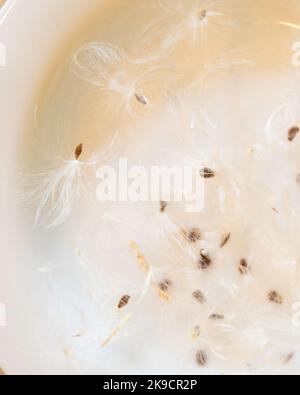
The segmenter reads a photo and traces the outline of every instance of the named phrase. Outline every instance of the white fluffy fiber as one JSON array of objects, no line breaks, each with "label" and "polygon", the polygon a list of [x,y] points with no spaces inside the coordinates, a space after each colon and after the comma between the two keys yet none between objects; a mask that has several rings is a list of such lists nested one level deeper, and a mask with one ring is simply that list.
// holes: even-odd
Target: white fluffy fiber
[{"label": "white fluffy fiber", "polygon": [[[61,339],[50,353],[56,364],[68,364],[70,371],[77,369],[84,373],[164,373],[231,374],[298,373],[300,334],[297,317],[300,297],[299,282],[300,187],[297,176],[300,171],[300,136],[288,142],[288,132],[291,127],[300,126],[298,93],[294,86],[295,77],[293,69],[260,71],[256,59],[238,45],[227,46],[228,41],[240,34],[240,15],[246,20],[253,10],[251,5],[236,11],[232,1],[160,0],[155,3],[157,19],[151,20],[143,33],[144,60],[129,56],[115,45],[96,41],[84,45],[74,55],[71,71],[87,83],[82,89],[98,89],[102,105],[117,110],[112,113],[119,125],[113,153],[108,144],[106,159],[98,162],[116,166],[119,157],[127,157],[132,165],[194,165],[211,168],[217,173],[214,178],[205,180],[205,206],[200,214],[186,214],[183,203],[170,202],[162,214],[159,203],[112,203],[102,204],[81,199],[76,211],[72,211],[74,201],[87,186],[83,182],[81,171],[90,162],[64,161],[49,172],[40,172],[37,185],[30,192],[29,199],[37,204],[36,220],[45,212],[50,225],[55,225],[72,216],[72,262],[81,279],[58,284],[54,292],[64,295],[59,311],[49,303],[46,320],[53,319],[56,324],[55,334]],[[208,254],[212,262],[206,270],[199,269],[200,250]],[[183,234],[197,227],[202,235],[195,243],[189,241]],[[169,279],[171,283],[166,295],[159,294],[159,282]],[[200,350],[205,353],[207,360],[204,367],[196,363],[196,353]],[[127,306],[118,311],[117,304],[124,294],[131,296]],[[216,39],[222,56],[209,55],[210,44],[213,48]],[[88,182],[91,196],[96,189],[97,181],[92,174]],[[206,299],[202,305],[191,295],[199,289]],[[269,294],[273,290],[281,297],[281,305],[269,300]],[[248,270],[242,275],[239,269],[241,259],[247,260]],[[198,56],[178,57],[183,49]],[[219,247],[223,236],[231,234],[225,246]],[[136,101],[136,94],[143,95],[147,104]],[[203,20],[199,18],[199,11],[207,11]],[[200,66],[196,71],[189,65],[194,62]],[[220,316],[218,320],[210,319],[213,314]],[[46,358],[50,354],[44,344]],[[201,49],[208,57],[201,58]],[[151,33],[155,43],[151,46]]]}]

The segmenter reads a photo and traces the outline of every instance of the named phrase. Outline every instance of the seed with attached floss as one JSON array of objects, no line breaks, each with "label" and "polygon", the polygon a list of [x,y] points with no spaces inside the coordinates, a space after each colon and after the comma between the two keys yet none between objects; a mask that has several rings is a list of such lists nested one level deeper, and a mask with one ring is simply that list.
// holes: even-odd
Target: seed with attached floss
[{"label": "seed with attached floss", "polygon": [[211,259],[207,253],[203,250],[201,250],[200,254],[200,258],[198,262],[198,266],[202,269],[204,270],[208,268],[211,264],[212,263]]},{"label": "seed with attached floss", "polygon": [[293,127],[289,130],[288,135],[288,140],[291,142],[295,139],[300,130],[299,127]]},{"label": "seed with attached floss", "polygon": [[170,280],[166,279],[165,279],[159,283],[158,286],[161,291],[166,292],[167,292],[169,288],[172,284]]},{"label": "seed with attached floss", "polygon": [[78,160],[82,153],[83,149],[83,145],[82,143],[78,145],[75,150],[75,159]]},{"label": "seed with attached floss", "polygon": [[208,168],[204,167],[206,168],[201,169],[199,173],[200,173],[200,176],[206,179],[211,178],[213,178],[215,176],[215,172],[212,169]]},{"label": "seed with attached floss", "polygon": [[194,327],[193,336],[192,334],[193,339],[194,339],[198,338],[201,334],[201,329],[199,325],[197,325]]},{"label": "seed with attached floss", "polygon": [[204,366],[207,364],[207,359],[208,361],[207,355],[204,351],[200,350],[198,352],[197,350],[196,357],[196,361],[198,365],[203,367]]},{"label": "seed with attached floss", "polygon": [[163,213],[165,210],[167,206],[167,202],[163,201],[161,201],[160,204],[160,211]]},{"label": "seed with attached floss", "polygon": [[143,95],[139,94],[135,94],[135,97],[138,102],[143,105],[148,105],[148,101],[146,97]]},{"label": "seed with attached floss", "polygon": [[247,274],[249,270],[249,266],[247,261],[245,259],[241,259],[239,265],[239,271],[241,275],[243,275]]},{"label": "seed with attached floss", "polygon": [[197,228],[193,228],[188,234],[188,238],[190,242],[194,243],[200,240],[201,238],[201,233],[199,229]]},{"label": "seed with attached floss", "polygon": [[204,304],[206,301],[206,299],[204,295],[200,290],[195,290],[197,291],[194,291],[192,295],[199,303]]},{"label": "seed with attached floss", "polygon": [[222,248],[227,244],[231,237],[231,234],[229,233],[227,233],[223,235],[221,239],[220,248]]},{"label": "seed with attached floss", "polygon": [[198,12],[198,16],[200,21],[204,20],[205,19],[207,15],[207,11],[206,10],[202,10]]},{"label": "seed with attached floss", "polygon": [[223,320],[224,320],[224,315],[220,314],[214,314],[210,315],[209,319],[214,321]]},{"label": "seed with attached floss", "polygon": [[286,364],[287,364],[294,358],[295,354],[296,353],[292,352],[290,353],[289,353],[283,357],[283,363]]},{"label": "seed with attached floss", "polygon": [[278,292],[273,290],[274,291],[270,291],[268,295],[268,299],[273,303],[282,305],[281,304],[283,303],[283,299],[281,295]]},{"label": "seed with attached floss", "polygon": [[130,296],[128,295],[123,295],[118,304],[118,308],[120,309],[126,306],[128,303],[130,299]]}]

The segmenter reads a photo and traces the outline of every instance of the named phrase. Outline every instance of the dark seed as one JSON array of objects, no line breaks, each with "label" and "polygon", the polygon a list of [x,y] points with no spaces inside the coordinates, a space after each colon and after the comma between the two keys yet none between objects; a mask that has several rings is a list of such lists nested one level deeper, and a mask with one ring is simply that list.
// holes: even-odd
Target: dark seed
[{"label": "dark seed", "polygon": [[201,233],[199,229],[195,228],[194,228],[189,232],[188,237],[189,241],[193,243],[194,243],[200,240],[201,238]]},{"label": "dark seed", "polygon": [[165,279],[159,283],[158,286],[161,291],[166,292],[167,292],[169,288],[172,284],[170,280],[166,279]]},{"label": "dark seed", "polygon": [[211,264],[212,263],[211,259],[208,254],[207,254],[202,250],[200,253],[200,258],[198,262],[199,267],[204,270],[208,268]]},{"label": "dark seed", "polygon": [[143,105],[148,105],[148,101],[146,97],[142,95],[138,94],[135,94],[135,97],[138,102]]},{"label": "dark seed", "polygon": [[209,178],[213,178],[215,176],[215,172],[212,170],[208,168],[204,168],[200,170],[200,176],[206,179]]},{"label": "dark seed", "polygon": [[207,14],[207,11],[206,10],[202,10],[198,12],[198,16],[201,21],[206,18]]},{"label": "dark seed", "polygon": [[79,144],[76,148],[75,152],[75,156],[76,160],[78,160],[82,153],[83,149],[83,144]]},{"label": "dark seed", "polygon": [[231,237],[231,234],[229,233],[225,234],[224,234],[221,239],[220,248],[222,248],[227,244]]},{"label": "dark seed", "polygon": [[126,306],[128,303],[130,299],[130,296],[128,295],[124,295],[120,300],[118,306],[119,310],[120,309]]},{"label": "dark seed", "polygon": [[288,135],[288,139],[291,143],[293,141],[299,132],[300,131],[299,127],[293,127],[289,130]]},{"label": "dark seed", "polygon": [[209,319],[214,321],[223,320],[224,320],[224,315],[220,314],[214,314],[210,315]]},{"label": "dark seed", "polygon": [[203,350],[202,352],[201,350],[196,353],[196,361],[199,366],[205,366],[207,363],[208,357],[207,359],[207,355]]},{"label": "dark seed", "polygon": [[241,259],[240,262],[239,267],[239,271],[241,275],[244,275],[248,273],[249,269],[248,263],[245,259]]},{"label": "dark seed", "polygon": [[199,290],[195,291],[194,291],[192,295],[199,303],[204,304],[206,301],[206,299],[203,293]]},{"label": "dark seed", "polygon": [[295,354],[296,353],[292,352],[288,354],[283,357],[283,363],[286,364],[287,364],[294,358]]},{"label": "dark seed", "polygon": [[163,201],[161,201],[160,204],[160,211],[163,213],[165,210],[167,206],[167,202]]},{"label": "dark seed", "polygon": [[283,299],[281,295],[276,291],[272,290],[274,291],[270,291],[268,295],[268,299],[272,302],[276,304],[280,304],[280,306],[283,302]]}]

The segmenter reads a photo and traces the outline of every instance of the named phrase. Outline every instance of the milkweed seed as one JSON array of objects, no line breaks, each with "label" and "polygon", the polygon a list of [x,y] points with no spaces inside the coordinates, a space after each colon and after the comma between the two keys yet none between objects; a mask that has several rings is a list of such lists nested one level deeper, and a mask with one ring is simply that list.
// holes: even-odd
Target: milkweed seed
[{"label": "milkweed seed", "polygon": [[188,238],[190,242],[194,243],[200,240],[201,238],[201,233],[199,229],[197,228],[193,228],[188,234]]},{"label": "milkweed seed", "polygon": [[248,263],[245,259],[241,259],[239,265],[239,271],[241,275],[244,275],[248,273],[249,269]]},{"label": "milkweed seed", "polygon": [[130,299],[130,296],[128,295],[123,295],[118,304],[118,308],[120,309],[126,306],[128,303]]},{"label": "milkweed seed", "polygon": [[299,127],[293,127],[289,130],[288,135],[288,139],[291,143],[293,141],[299,132],[300,131]]},{"label": "milkweed seed", "polygon": [[205,352],[200,350],[196,354],[196,361],[198,365],[203,367],[204,366],[207,364],[207,359],[208,361],[207,354]]},{"label": "milkweed seed", "polygon": [[221,239],[220,248],[222,248],[227,244],[231,237],[231,234],[229,233],[227,233],[223,235]]},{"label": "milkweed seed", "polygon": [[192,295],[199,303],[204,304],[206,301],[206,299],[204,295],[200,290],[195,290],[197,291],[194,291]]},{"label": "milkweed seed", "polygon": [[282,305],[281,304],[283,303],[283,299],[281,295],[276,291],[273,290],[268,293],[268,299],[273,303]]},{"label": "milkweed seed", "polygon": [[211,315],[210,315],[209,319],[215,321],[224,320],[224,315],[220,314],[213,314]]},{"label": "milkweed seed", "polygon": [[200,176],[206,179],[211,178],[213,178],[215,176],[215,172],[212,170],[208,168],[204,168],[200,170]]},{"label": "milkweed seed", "polygon": [[288,354],[283,357],[283,363],[286,364],[287,364],[294,358],[295,354],[296,353],[292,352]]},{"label": "milkweed seed", "polygon": [[80,144],[76,147],[75,152],[75,159],[78,160],[82,153],[83,149],[83,144]]},{"label": "milkweed seed", "polygon": [[169,288],[172,284],[170,280],[166,279],[165,279],[159,283],[158,286],[161,291],[166,292],[167,292]]},{"label": "milkweed seed", "polygon": [[135,93],[135,97],[137,101],[141,104],[145,106],[146,105],[148,105],[148,101],[146,97],[144,95],[136,94]]},{"label": "milkweed seed", "polygon": [[198,262],[198,264],[199,268],[204,270],[208,268],[211,264],[212,263],[211,259],[207,253],[206,253],[202,250],[200,253],[200,258]]},{"label": "milkweed seed", "polygon": [[160,211],[163,213],[165,210],[167,206],[167,202],[163,201],[161,201],[160,204]]}]

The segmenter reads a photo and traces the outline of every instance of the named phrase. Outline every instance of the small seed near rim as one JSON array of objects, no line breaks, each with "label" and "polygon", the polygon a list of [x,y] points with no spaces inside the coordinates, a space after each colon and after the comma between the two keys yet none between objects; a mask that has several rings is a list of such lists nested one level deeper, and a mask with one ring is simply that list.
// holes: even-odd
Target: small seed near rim
[{"label": "small seed near rim", "polygon": [[78,160],[81,155],[83,151],[83,145],[82,143],[78,145],[75,150],[75,159]]},{"label": "small seed near rim", "polygon": [[288,140],[291,142],[295,139],[297,135],[300,131],[300,128],[298,127],[293,127],[289,129],[288,136]]},{"label": "small seed near rim", "polygon": [[204,351],[200,350],[198,352],[197,350],[196,357],[196,361],[198,365],[203,367],[204,366],[208,363],[207,362],[208,358],[206,353]]}]

